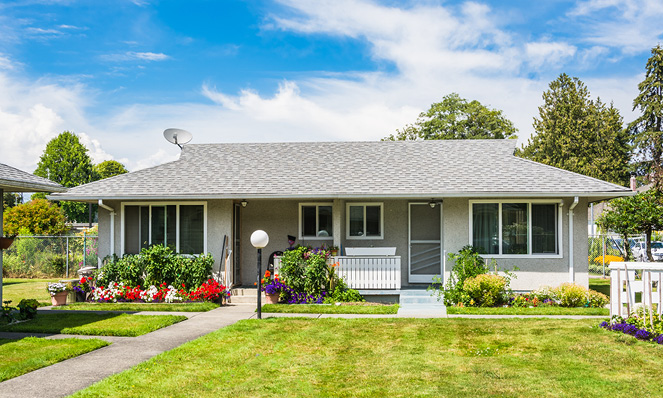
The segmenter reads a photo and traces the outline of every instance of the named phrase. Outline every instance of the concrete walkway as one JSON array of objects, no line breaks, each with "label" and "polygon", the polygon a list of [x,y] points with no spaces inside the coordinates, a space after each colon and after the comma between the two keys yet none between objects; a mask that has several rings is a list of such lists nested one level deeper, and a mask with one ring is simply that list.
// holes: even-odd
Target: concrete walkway
[{"label": "concrete walkway", "polygon": [[[255,305],[228,305],[203,313],[197,313],[184,321],[139,337],[107,338],[100,336],[90,336],[113,342],[113,344],[80,356],[57,363],[0,383],[0,397],[23,398],[46,398],[67,396],[109,376],[130,368],[159,354],[221,328],[255,316]],[[82,336],[51,335],[46,338],[84,337]],[[8,333],[4,336],[13,335],[20,338],[18,333]],[[22,335],[35,335],[37,334],[19,334]]]},{"label": "concrete walkway", "polygon": [[[107,377],[130,368],[159,354],[238,321],[256,317],[255,304],[231,304],[208,312],[194,313],[180,313],[190,318],[184,321],[139,337],[88,336],[59,334],[53,335],[34,333],[0,333],[0,338],[18,339],[30,336],[43,337],[49,339],[72,338],[97,338],[113,343],[108,346],[74,358],[57,363],[0,383],[0,398],[8,397],[15,398],[51,398],[67,396],[87,387]],[[605,316],[521,315],[450,315],[437,313],[410,311],[402,313],[396,314],[312,314],[262,313],[263,318],[305,317],[314,319],[325,318],[426,318],[430,317],[469,318],[564,318],[568,319],[605,318]],[[137,314],[141,315],[154,314],[172,314],[161,312],[142,312]],[[72,311],[57,311],[70,313]]]}]

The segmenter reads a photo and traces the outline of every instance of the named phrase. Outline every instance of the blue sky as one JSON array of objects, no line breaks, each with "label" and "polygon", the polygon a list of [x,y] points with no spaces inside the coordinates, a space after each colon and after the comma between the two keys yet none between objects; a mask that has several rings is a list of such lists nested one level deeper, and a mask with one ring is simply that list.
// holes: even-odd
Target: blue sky
[{"label": "blue sky", "polygon": [[234,142],[377,140],[414,121],[419,113],[451,92],[502,110],[519,127],[519,142],[526,142],[544,90],[562,72],[581,78],[594,96],[615,104],[627,123],[636,116],[630,111],[650,50],[663,39],[663,6],[659,0],[438,1],[300,0],[254,1],[149,1],[4,0],[0,5],[0,130],[4,139],[0,149],[0,161],[32,173],[47,141],[66,129],[79,134],[96,162],[115,158],[135,170],[178,158],[179,150],[162,139],[162,130],[174,126],[192,131],[195,143]]}]

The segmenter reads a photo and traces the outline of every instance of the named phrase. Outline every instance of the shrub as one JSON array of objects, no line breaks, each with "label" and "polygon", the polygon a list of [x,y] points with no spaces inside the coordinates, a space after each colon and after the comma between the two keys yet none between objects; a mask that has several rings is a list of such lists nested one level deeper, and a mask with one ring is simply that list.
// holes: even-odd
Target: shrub
[{"label": "shrub", "polygon": [[339,282],[334,269],[337,264],[328,265],[327,261],[329,254],[328,250],[312,249],[308,247],[300,246],[292,250],[286,251],[281,258],[281,265],[279,271],[282,282],[289,286],[297,294],[303,294],[306,296],[315,296],[316,299],[329,290],[333,290],[334,286]]},{"label": "shrub", "polygon": [[19,309],[19,313],[22,319],[32,319],[36,317],[37,313],[37,309],[39,306],[39,302],[35,299],[22,299],[19,303],[17,307]]},{"label": "shrub", "polygon": [[[449,279],[442,291],[438,291],[438,296],[443,295],[445,305],[452,305],[460,303],[469,303],[470,297],[463,289],[465,280],[488,272],[488,269],[483,258],[479,254],[472,246],[464,246],[457,254],[451,253],[447,257],[455,263],[451,271]],[[434,283],[441,284],[441,278],[434,278]]]},{"label": "shrub", "polygon": [[18,230],[25,227],[29,234],[38,235],[58,235],[67,231],[64,213],[57,205],[44,199],[35,199],[29,202],[15,206],[7,211],[4,216],[4,225],[3,230],[6,235],[13,235],[24,234]]},{"label": "shrub", "polygon": [[592,308],[602,308],[609,304],[610,300],[607,296],[599,292],[590,289],[589,292],[588,306]]},{"label": "shrub", "polygon": [[603,307],[610,301],[605,295],[588,289],[582,286],[572,283],[565,283],[551,290],[554,292],[556,301],[559,302],[559,305],[565,307],[574,307],[587,306],[599,308]]},{"label": "shrub", "polygon": [[464,283],[463,286],[464,291],[469,295],[470,299],[469,305],[473,306],[488,307],[502,304],[505,301],[507,281],[504,277],[493,274],[481,274],[474,277],[467,278]]},{"label": "shrub", "polygon": [[348,288],[344,281],[341,278],[337,283],[330,295],[324,298],[324,303],[330,304],[338,302],[364,302],[365,300],[361,294],[357,290]]}]

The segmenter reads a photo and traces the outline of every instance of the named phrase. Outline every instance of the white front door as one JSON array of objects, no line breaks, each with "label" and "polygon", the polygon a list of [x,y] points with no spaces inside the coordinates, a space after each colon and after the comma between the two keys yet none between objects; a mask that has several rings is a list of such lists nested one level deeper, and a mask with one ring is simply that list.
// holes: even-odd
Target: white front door
[{"label": "white front door", "polygon": [[409,277],[408,279],[410,283],[431,283],[434,276],[441,276],[442,272],[443,249],[442,246],[442,204],[438,203],[433,208],[427,203],[409,203],[409,260],[408,264],[409,272]]}]

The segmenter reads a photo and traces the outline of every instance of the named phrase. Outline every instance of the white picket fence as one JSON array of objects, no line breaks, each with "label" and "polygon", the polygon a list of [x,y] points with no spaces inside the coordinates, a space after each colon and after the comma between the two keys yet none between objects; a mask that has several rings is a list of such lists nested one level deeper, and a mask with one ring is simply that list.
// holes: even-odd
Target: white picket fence
[{"label": "white picket fence", "polygon": [[[609,267],[611,271],[610,316],[616,315],[627,316],[634,310],[637,305],[641,305],[654,310],[657,314],[661,315],[663,298],[663,290],[661,288],[663,281],[663,264],[659,263],[627,262],[612,262]],[[636,293],[640,293],[640,299],[636,302]]]},{"label": "white picket fence", "polygon": [[[337,274],[344,279],[349,288],[356,289],[397,290],[401,288],[401,260],[400,256],[381,256],[377,257],[361,256],[339,256],[332,257],[328,260],[330,264],[339,263],[339,265],[336,269]],[[275,256],[274,263],[275,274],[277,273],[280,266],[280,258]]]}]

